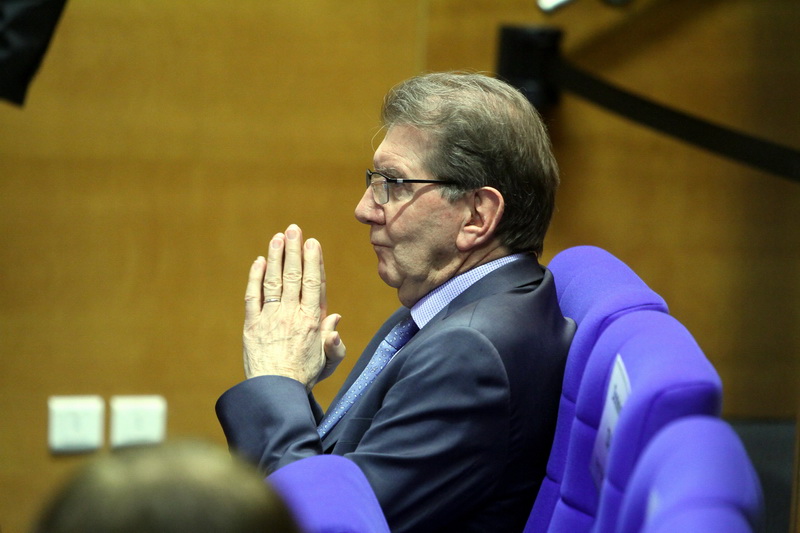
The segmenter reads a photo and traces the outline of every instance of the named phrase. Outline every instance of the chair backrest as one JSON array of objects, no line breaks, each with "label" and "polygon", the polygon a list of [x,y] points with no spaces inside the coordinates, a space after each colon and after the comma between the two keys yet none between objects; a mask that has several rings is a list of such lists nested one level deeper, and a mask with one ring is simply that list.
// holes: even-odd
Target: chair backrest
[{"label": "chair backrest", "polygon": [[718,416],[721,408],[722,386],[718,374],[689,333],[675,318],[662,312],[636,311],[620,317],[601,334],[588,360],[580,388],[568,445],[567,462],[559,496],[548,531],[561,532],[608,531],[616,522],[619,505],[635,463],[652,436],[668,423],[681,417],[696,414]]},{"label": "chair backrest", "polygon": [[727,423],[717,418],[696,416],[684,418],[669,425],[657,434],[644,451],[633,472],[620,509],[615,533],[662,533],[678,531],[682,532],[725,533],[750,533],[759,529],[763,523],[764,499],[758,476],[739,437]]},{"label": "chair backrest", "polygon": [[612,323],[621,316],[634,311],[647,309],[667,313],[668,309],[664,299],[647,286],[632,269],[607,251],[593,246],[579,246],[564,250],[554,257],[548,266],[554,276],[557,294],[563,314],[576,321],[578,327],[570,348],[566,364],[555,435],[548,462],[546,475],[541,486],[525,531],[530,532],[546,531],[558,498],[565,468],[569,436],[575,414],[575,404],[587,359],[599,335]]},{"label": "chair backrest", "polygon": [[305,533],[389,533],[390,530],[377,498],[364,474],[356,464],[343,456],[333,455],[322,455],[305,458],[282,467],[270,475],[266,481],[272,485],[284,499]]},{"label": "chair backrest", "polygon": [[715,368],[705,356],[688,330],[675,318],[661,314],[641,313],[628,319],[619,326],[637,332],[620,351],[622,361],[626,364],[635,391],[618,421],[608,458],[594,531],[609,531],[617,520],[620,503],[636,463],[649,441],[666,425],[683,417],[695,415],[720,416],[722,401],[722,382]]}]

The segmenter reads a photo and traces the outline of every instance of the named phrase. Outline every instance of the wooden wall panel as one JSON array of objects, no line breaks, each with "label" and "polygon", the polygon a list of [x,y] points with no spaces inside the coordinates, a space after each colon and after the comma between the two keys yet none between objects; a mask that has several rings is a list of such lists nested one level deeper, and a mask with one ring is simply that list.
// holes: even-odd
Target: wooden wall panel
[{"label": "wooden wall panel", "polygon": [[[562,102],[548,117],[563,178],[558,209],[545,251],[546,259],[567,246],[593,243],[615,252],[666,298],[673,313],[688,326],[719,371],[725,386],[724,411],[731,416],[791,417],[796,413],[797,381],[800,368],[800,184],[746,167],[664,136],[609,113],[567,93]],[[794,35],[800,21],[800,12],[792,0],[761,2],[750,0],[694,2],[686,0],[632,2],[629,8],[621,10],[593,1],[576,2],[548,17],[535,11],[531,2],[504,2],[496,11],[489,4],[455,0],[433,1],[428,64],[432,70],[453,69],[494,70],[497,51],[497,30],[500,24],[553,25],[564,30],[563,54],[578,65],[624,87],[677,108],[785,145],[800,148],[796,94],[800,81],[800,48]]]}]

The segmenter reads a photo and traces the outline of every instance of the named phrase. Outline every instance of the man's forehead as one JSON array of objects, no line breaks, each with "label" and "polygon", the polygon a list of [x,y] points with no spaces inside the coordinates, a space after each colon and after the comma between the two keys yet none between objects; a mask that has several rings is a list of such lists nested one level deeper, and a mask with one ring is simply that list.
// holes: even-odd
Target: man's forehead
[{"label": "man's forehead", "polygon": [[375,169],[380,171],[406,173],[410,172],[419,173],[425,171],[424,164],[425,158],[430,148],[428,136],[426,132],[410,126],[398,126],[391,127],[374,154],[373,162]]}]

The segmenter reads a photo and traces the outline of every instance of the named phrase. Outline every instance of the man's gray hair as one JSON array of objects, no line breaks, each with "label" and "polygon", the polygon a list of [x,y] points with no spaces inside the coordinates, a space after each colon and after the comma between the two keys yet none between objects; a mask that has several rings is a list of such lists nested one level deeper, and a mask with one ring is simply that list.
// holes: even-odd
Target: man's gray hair
[{"label": "man's gray hair", "polygon": [[555,193],[559,182],[557,166],[545,127],[539,114],[521,92],[504,82],[486,75],[450,72],[425,74],[406,80],[395,87],[386,95],[381,115],[383,124],[387,129],[399,125],[412,126],[428,134],[433,144],[425,162],[427,169],[438,179],[455,181],[457,185],[443,187],[443,195],[450,200],[458,199],[466,191],[488,186],[498,189],[505,199],[505,210],[497,230],[501,242],[513,252],[533,252],[541,256],[544,238],[554,211]]}]

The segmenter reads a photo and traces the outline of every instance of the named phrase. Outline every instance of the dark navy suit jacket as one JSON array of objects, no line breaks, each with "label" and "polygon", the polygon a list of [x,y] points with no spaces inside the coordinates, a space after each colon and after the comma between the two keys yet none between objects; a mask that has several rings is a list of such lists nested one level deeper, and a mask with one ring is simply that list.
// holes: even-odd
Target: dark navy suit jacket
[{"label": "dark navy suit jacket", "polygon": [[[217,402],[217,413],[231,448],[255,462],[267,473],[304,457],[327,453],[345,455],[360,466],[374,489],[393,531],[522,531],[545,470],[554,431],[566,355],[576,326],[561,315],[551,274],[529,256],[496,269],[456,298],[405,345],[345,416],[321,442],[315,430],[323,412],[298,381],[271,375],[249,379],[226,392]],[[392,326],[409,314],[408,308],[401,308],[379,329],[343,385],[339,396],[351,385]]]}]

